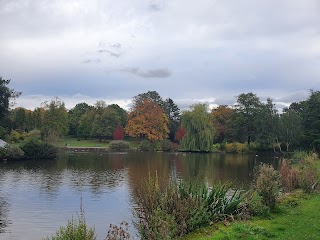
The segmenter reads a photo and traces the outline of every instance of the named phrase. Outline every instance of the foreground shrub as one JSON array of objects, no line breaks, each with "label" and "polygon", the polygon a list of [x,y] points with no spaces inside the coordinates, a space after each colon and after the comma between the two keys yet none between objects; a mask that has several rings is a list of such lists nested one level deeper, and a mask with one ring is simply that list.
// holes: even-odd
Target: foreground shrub
[{"label": "foreground shrub", "polygon": [[7,144],[4,148],[0,148],[0,159],[15,160],[23,158],[24,154],[24,151],[17,146]]},{"label": "foreground shrub", "polygon": [[315,161],[313,157],[309,157],[303,160],[302,160],[300,166],[299,164],[298,177],[298,183],[301,188],[303,191],[308,193],[313,192],[316,188],[319,178],[318,180],[318,175],[317,166]]},{"label": "foreground shrub", "polygon": [[129,143],[125,141],[119,140],[115,140],[117,141],[111,141],[109,145],[109,149],[112,150],[117,151],[126,150],[130,148],[129,145]]},{"label": "foreground shrub", "polygon": [[120,226],[114,225],[115,224],[110,224],[109,230],[106,238],[104,239],[107,240],[129,240],[130,238],[129,230],[127,222],[124,221],[120,223]]},{"label": "foreground shrub", "polygon": [[243,214],[242,218],[246,219],[251,217],[252,216],[262,216],[266,217],[270,215],[270,207],[269,207],[264,204],[263,205],[262,197],[255,191],[253,191],[247,196],[246,201],[245,208],[243,212],[240,214]]},{"label": "foreground shrub", "polygon": [[298,170],[292,166],[288,160],[284,160],[281,162],[280,173],[280,180],[281,186],[284,192],[290,192],[299,187],[298,178]]},{"label": "foreground shrub", "polygon": [[276,204],[276,200],[278,196],[280,191],[279,184],[279,175],[277,171],[270,165],[266,164],[261,164],[258,169],[256,173],[255,185],[255,189],[257,192],[262,198],[262,202],[267,206],[271,208],[274,208]]},{"label": "foreground shrub", "polygon": [[31,159],[51,159],[56,158],[57,154],[57,148],[50,144],[45,142],[43,142],[37,139],[32,138],[27,141],[23,142],[20,147],[24,152],[25,153],[24,158]]},{"label": "foreground shrub", "polygon": [[137,206],[134,210],[134,214],[137,220],[134,223],[140,234],[142,239],[173,239],[186,234],[200,227],[207,225],[212,221],[224,219],[228,216],[237,214],[242,200],[239,191],[236,191],[232,194],[228,194],[230,189],[229,185],[218,185],[209,190],[205,184],[182,183],[178,184],[174,182],[168,182],[159,184],[157,178],[149,178],[149,180],[143,183],[141,188],[135,189]]},{"label": "foreground shrub", "polygon": [[78,214],[78,219],[74,219],[72,216],[72,219],[67,222],[66,226],[64,226],[60,227],[59,231],[57,231],[55,235],[51,237],[48,237],[42,240],[96,240],[96,238],[95,229],[87,226],[83,209],[82,208],[79,216]]}]

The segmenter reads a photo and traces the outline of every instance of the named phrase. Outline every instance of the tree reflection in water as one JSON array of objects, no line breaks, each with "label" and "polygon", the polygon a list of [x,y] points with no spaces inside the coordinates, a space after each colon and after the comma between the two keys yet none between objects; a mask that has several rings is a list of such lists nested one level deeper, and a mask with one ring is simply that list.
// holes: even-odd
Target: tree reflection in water
[{"label": "tree reflection in water", "polygon": [[9,223],[7,216],[8,208],[8,204],[0,195],[0,233],[2,233],[6,231],[6,227]]}]

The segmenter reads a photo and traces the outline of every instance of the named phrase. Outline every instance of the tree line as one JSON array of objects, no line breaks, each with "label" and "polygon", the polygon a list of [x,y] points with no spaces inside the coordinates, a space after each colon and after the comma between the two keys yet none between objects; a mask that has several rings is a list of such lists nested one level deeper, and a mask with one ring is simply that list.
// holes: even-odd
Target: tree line
[{"label": "tree line", "polygon": [[59,98],[55,98],[48,102],[42,103],[40,107],[30,110],[19,107],[10,110],[10,102],[21,94],[8,87],[10,80],[0,79],[0,138],[8,138],[12,141],[19,141],[20,137],[33,131],[39,131],[43,139],[53,141],[67,135],[83,138],[114,139],[123,140],[125,136],[141,139],[146,139],[152,142],[167,139],[180,144],[180,149],[188,151],[213,151],[214,144],[241,143],[247,146],[254,146],[258,150],[291,151],[298,148],[319,150],[320,146],[320,91],[311,90],[308,98],[304,101],[294,102],[288,107],[279,112],[270,97],[265,103],[253,92],[239,94],[236,98],[236,104],[231,106],[221,105],[210,111],[207,104],[201,103],[192,105],[187,111],[181,111],[175,102],[171,98],[163,99],[155,90],[139,94],[133,98],[131,110],[127,111],[116,104],[107,105],[104,101],[97,101],[95,105],[90,105],[84,102],[77,104],[74,108],[67,110],[64,104]]}]

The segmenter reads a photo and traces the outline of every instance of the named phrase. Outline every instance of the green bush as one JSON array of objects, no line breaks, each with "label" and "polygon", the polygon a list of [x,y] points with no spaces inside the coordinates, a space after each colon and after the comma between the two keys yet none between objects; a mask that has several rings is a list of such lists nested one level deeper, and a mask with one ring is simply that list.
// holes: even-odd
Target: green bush
[{"label": "green bush", "polygon": [[310,156],[305,159],[301,161],[301,163],[298,167],[298,183],[301,188],[304,192],[310,193],[314,191],[316,188],[317,184],[319,180],[317,166],[316,162],[312,156],[310,158]]},{"label": "green bush", "polygon": [[57,154],[57,148],[55,147],[51,144],[44,142],[41,141],[37,139],[32,138],[27,140],[22,143],[20,147],[24,152],[25,153],[24,157],[28,159],[51,159],[56,158]]},{"label": "green bush", "polygon": [[173,143],[168,139],[165,139],[161,141],[161,150],[164,151],[173,151],[174,149]]},{"label": "green bush", "polygon": [[278,196],[280,191],[279,176],[278,172],[270,165],[266,164],[261,164],[258,169],[256,174],[255,185],[255,189],[257,192],[262,198],[263,203],[267,206],[271,208],[274,208],[276,204],[276,200]]},{"label": "green bush", "polygon": [[41,137],[41,131],[36,129],[33,130],[27,133],[27,137],[30,139],[32,138],[39,139],[40,141]]},{"label": "green bush", "polygon": [[213,145],[213,152],[220,152],[221,148],[221,145],[218,143],[214,144]]},{"label": "green bush", "polygon": [[311,157],[312,155],[312,153],[304,151],[294,151],[294,152],[290,160],[294,163],[298,163],[307,158]]},{"label": "green bush", "polygon": [[5,139],[6,136],[8,132],[7,133],[7,129],[1,126],[0,127],[0,139]]},{"label": "green bush", "polygon": [[231,153],[240,153],[247,152],[248,148],[247,149],[247,144],[235,142],[233,143],[227,143],[225,147],[226,152]]},{"label": "green bush", "polygon": [[126,150],[130,148],[129,145],[129,143],[125,141],[121,140],[114,140],[116,141],[111,141],[109,145],[109,149],[115,151],[119,151]]},{"label": "green bush", "polygon": [[221,151],[225,151],[226,149],[226,145],[227,143],[226,142],[222,142],[220,145],[220,149]]},{"label": "green bush", "polygon": [[24,140],[27,136],[27,133],[25,132],[21,132],[13,130],[13,132],[12,130],[9,136],[9,141],[12,143],[19,143],[19,142]]},{"label": "green bush", "polygon": [[[252,216],[262,216],[266,217],[270,215],[270,207],[267,206],[263,204],[262,197],[255,191],[253,191],[249,194],[248,195],[246,203],[246,210],[247,215]],[[249,216],[245,216],[245,218],[247,217]]]},{"label": "green bush", "polygon": [[17,146],[7,144],[4,148],[0,148],[0,158],[3,159],[11,160],[15,160],[23,158],[24,154],[24,151]]},{"label": "green bush", "polygon": [[251,151],[258,151],[259,150],[259,146],[257,145],[260,145],[255,142],[251,142],[249,146],[248,144],[248,150]]},{"label": "green bush", "polygon": [[74,219],[72,216],[72,219],[67,222],[66,226],[62,226],[56,233],[55,235],[51,237],[47,237],[42,240],[96,240],[97,238],[96,239],[95,229],[87,226],[85,218],[83,209],[81,209],[81,212],[79,216],[78,214],[78,219]]},{"label": "green bush", "polygon": [[156,149],[155,145],[149,141],[147,140],[143,140],[140,145],[139,148],[141,151],[155,151]]}]

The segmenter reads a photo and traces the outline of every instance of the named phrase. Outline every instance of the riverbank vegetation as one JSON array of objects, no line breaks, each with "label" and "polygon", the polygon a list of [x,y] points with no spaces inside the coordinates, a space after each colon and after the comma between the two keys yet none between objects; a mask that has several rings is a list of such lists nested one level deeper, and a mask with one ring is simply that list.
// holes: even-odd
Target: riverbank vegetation
[{"label": "riverbank vegetation", "polygon": [[[175,181],[162,181],[158,179],[156,171],[153,177],[149,172],[149,177],[133,190],[135,205],[133,209],[134,219],[134,225],[139,233],[140,239],[270,239],[316,239],[320,236],[319,232],[318,221],[320,214],[318,203],[320,199],[319,189],[320,171],[320,161],[317,155],[313,153],[296,153],[293,159],[283,160],[278,171],[268,164],[261,164],[256,170],[254,180],[251,187],[245,190],[235,189],[228,183],[217,183],[210,187],[201,182]],[[107,239],[119,239],[124,234],[122,239],[131,239],[125,224],[122,228],[112,225]]]},{"label": "riverbank vegetation", "polygon": [[318,239],[320,236],[317,220],[320,216],[320,210],[317,205],[320,198],[318,183],[320,179],[320,162],[318,156],[314,154],[304,152],[295,154],[294,158],[282,161],[279,172],[275,171],[271,166],[263,165],[258,169],[252,192],[246,203],[248,218],[215,224],[201,229],[183,238],[184,240],[199,239],[280,239]]},{"label": "riverbank vegetation", "polygon": [[77,214],[77,218],[72,217],[70,221],[69,219],[66,225],[67,226],[61,226],[59,230],[58,230],[54,236],[44,238],[43,240],[95,240],[97,239],[94,227],[89,227],[86,222],[84,210],[81,203],[80,209],[80,213]]},{"label": "riverbank vegetation", "polygon": [[320,194],[306,194],[298,191],[289,195],[283,196],[280,202],[279,202],[277,210],[272,212],[268,217],[255,217],[252,219],[245,221],[236,221],[232,223],[225,224],[221,223],[200,229],[182,239],[185,240],[213,240],[224,239],[228,240],[237,239],[249,239],[253,240],[258,239],[278,239],[289,240],[312,239],[319,239],[320,235],[319,231],[318,220],[320,216],[320,209],[318,206],[320,199]]},{"label": "riverbank vegetation", "polygon": [[[10,109],[7,102],[19,96],[17,92],[8,88],[9,80],[0,79],[1,91],[7,94],[3,101],[0,118],[0,138],[10,143],[20,143],[32,133],[38,133],[42,141],[56,144],[61,142],[65,137],[64,146],[74,139],[78,140],[80,146],[87,147],[91,146],[106,147],[111,140],[119,140],[140,141],[142,150],[176,150],[198,152],[223,152],[238,153],[247,152],[270,151],[281,153],[304,149],[319,151],[320,145],[320,118],[320,92],[311,90],[307,100],[299,102],[294,102],[288,107],[279,112],[270,98],[263,102],[255,93],[243,93],[236,96],[234,105],[220,105],[210,110],[207,104],[199,103],[182,112],[171,98],[163,99],[155,90],[139,94],[133,98],[132,108],[128,111],[115,104],[108,105],[103,101],[97,101],[94,106],[84,103],[78,103],[74,108],[67,110],[63,102],[57,97],[33,110],[21,108]],[[87,139],[96,139],[94,144],[88,142]],[[161,148],[157,146],[165,146]]]}]

